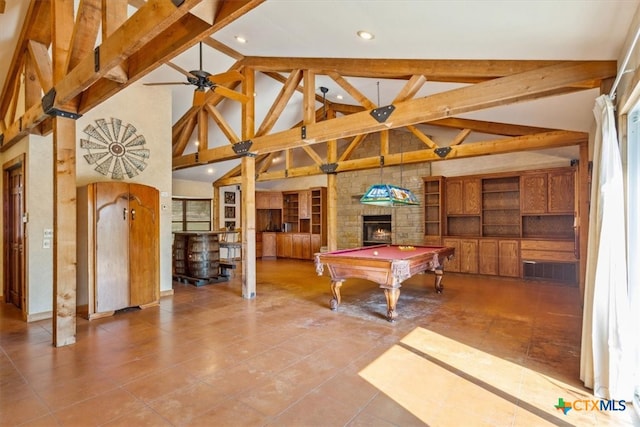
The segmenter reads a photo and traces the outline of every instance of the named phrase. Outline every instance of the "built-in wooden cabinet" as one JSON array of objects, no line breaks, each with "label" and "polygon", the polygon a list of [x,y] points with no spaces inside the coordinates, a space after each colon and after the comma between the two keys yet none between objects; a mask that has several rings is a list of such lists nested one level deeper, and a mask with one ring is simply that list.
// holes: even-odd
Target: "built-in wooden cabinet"
[{"label": "built-in wooden cabinet", "polygon": [[298,215],[300,219],[311,219],[311,190],[303,190],[298,192]]},{"label": "built-in wooden cabinet", "polygon": [[159,194],[157,189],[146,185],[115,182],[99,182],[80,187],[77,192],[77,217],[78,231],[77,258],[78,308],[80,313],[90,319],[111,315],[117,310],[133,306],[144,307],[159,304]]},{"label": "built-in wooden cabinet", "polygon": [[291,258],[293,253],[292,246],[292,237],[293,233],[276,233],[276,254],[278,258]]},{"label": "built-in wooden cabinet", "polygon": [[[272,257],[302,259],[313,259],[313,254],[319,252],[322,246],[327,246],[327,225],[326,210],[327,196],[325,187],[318,187],[305,190],[289,191],[281,193],[269,192],[256,192],[256,200],[257,212],[256,221],[260,234],[259,240],[260,252],[256,251],[256,257]],[[280,203],[281,210],[274,209],[277,203]],[[276,229],[284,232],[269,232]]]},{"label": "built-in wooden cabinet", "polygon": [[521,264],[520,259],[519,244],[521,243],[517,240],[508,240],[502,239],[498,241],[498,248],[499,268],[498,273],[500,276],[511,277],[520,277],[521,274],[520,269]]},{"label": "built-in wooden cabinet", "polygon": [[261,233],[262,241],[262,246],[261,257],[266,258],[273,258],[277,256],[276,248],[277,246],[276,239],[277,233],[269,232]]},{"label": "built-in wooden cabinet", "polygon": [[298,259],[311,259],[312,256],[311,251],[311,235],[304,233],[293,233],[292,236],[292,249],[291,258]]},{"label": "built-in wooden cabinet", "polygon": [[439,245],[443,234],[443,211],[444,177],[425,177],[424,182],[424,226],[425,244]]},{"label": "built-in wooden cabinet", "polygon": [[480,214],[480,178],[448,178],[446,181],[446,209],[447,215],[476,215]]},{"label": "built-in wooden cabinet", "polygon": [[298,192],[290,192],[286,193],[283,193],[283,222],[291,228],[287,231],[295,232],[299,232],[299,196]]},{"label": "built-in wooden cabinet", "polygon": [[447,268],[452,271],[512,277],[536,277],[574,281],[580,254],[576,242],[575,220],[576,194],[576,168],[573,166],[549,169],[459,177],[424,177],[424,244],[442,244],[456,248],[454,260],[449,262]]},{"label": "built-in wooden cabinet", "polygon": [[283,209],[283,196],[281,192],[270,192],[260,191],[255,193],[255,197],[256,209]]},{"label": "built-in wooden cabinet", "polygon": [[493,275],[499,275],[499,259],[498,240],[492,239],[481,239],[478,244],[479,256],[479,264],[478,271],[480,274]]},{"label": "built-in wooden cabinet", "polygon": [[482,184],[482,236],[489,237],[520,237],[521,231],[520,202],[520,185],[519,176],[504,176],[506,177],[484,178],[481,180]]},{"label": "built-in wooden cabinet", "polygon": [[539,173],[523,174],[521,178],[521,183],[522,201],[521,210],[523,214],[547,214],[564,213],[573,214],[575,203],[575,171],[571,168],[568,170],[557,170]]}]

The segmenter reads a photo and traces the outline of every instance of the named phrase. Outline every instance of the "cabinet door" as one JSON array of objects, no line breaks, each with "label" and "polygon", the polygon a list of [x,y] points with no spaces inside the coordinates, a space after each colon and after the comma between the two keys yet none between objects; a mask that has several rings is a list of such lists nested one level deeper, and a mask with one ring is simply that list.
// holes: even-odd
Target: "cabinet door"
[{"label": "cabinet door", "polygon": [[549,172],[548,177],[548,211],[551,213],[574,213],[574,200],[575,196],[574,179],[574,174],[573,169],[569,171],[555,172]]},{"label": "cabinet door", "polygon": [[283,207],[283,198],[282,193],[278,192],[270,192],[269,195],[269,208],[272,209],[282,209]]},{"label": "cabinet door", "polygon": [[518,240],[499,240],[499,276],[516,277],[520,277],[520,268],[519,245]]},{"label": "cabinet door", "polygon": [[481,208],[481,190],[480,179],[474,178],[463,179],[461,178],[450,178],[446,180],[446,212],[450,215],[460,215],[464,214],[475,215],[479,215]]},{"label": "cabinet door", "polygon": [[277,257],[287,258],[291,258],[292,254],[292,235],[288,233],[278,233],[276,236],[276,247]]},{"label": "cabinet door", "polygon": [[297,259],[311,259],[310,234],[292,234],[292,252],[291,257]]},{"label": "cabinet door", "polygon": [[481,210],[481,183],[480,179],[472,179],[463,179],[463,214],[470,214],[479,215]]},{"label": "cabinet door", "polygon": [[548,199],[547,182],[547,175],[545,172],[540,174],[524,174],[521,178],[521,192],[520,196],[521,202],[521,212],[530,214],[545,213],[547,212]]},{"label": "cabinet door", "polygon": [[125,183],[93,183],[95,190],[95,237],[94,248],[89,250],[95,250],[95,312],[107,312],[129,307],[129,186]]},{"label": "cabinet door", "polygon": [[321,244],[321,235],[317,234],[312,234],[311,237],[311,251],[310,256],[312,259],[315,253],[319,253],[322,245]]},{"label": "cabinet door", "polygon": [[462,180],[458,179],[446,179],[446,210],[447,214],[454,215],[464,214],[463,205],[463,184]]},{"label": "cabinet door", "polygon": [[474,239],[460,239],[460,272],[467,273],[478,273],[478,241]]},{"label": "cabinet door", "polygon": [[277,257],[276,246],[276,233],[262,233],[262,257]]},{"label": "cabinet door", "polygon": [[159,297],[159,244],[158,240],[159,232],[159,217],[158,213],[159,197],[158,190],[144,185],[130,184],[129,203],[129,236],[130,306],[136,306],[148,304],[157,301]]},{"label": "cabinet door", "polygon": [[478,245],[479,251],[479,274],[497,275],[499,270],[498,267],[499,262],[498,253],[498,240],[480,240]]},{"label": "cabinet door", "polygon": [[268,193],[264,192],[256,192],[255,195],[255,199],[256,209],[270,209],[270,197]]},{"label": "cabinet door", "polygon": [[460,239],[443,238],[442,242],[444,247],[450,247],[454,248],[454,256],[452,259],[445,261],[445,270],[453,272],[460,272],[460,259],[461,255],[460,250]]},{"label": "cabinet door", "polygon": [[299,208],[299,219],[309,219],[311,216],[311,190],[304,190],[299,192],[298,198]]}]

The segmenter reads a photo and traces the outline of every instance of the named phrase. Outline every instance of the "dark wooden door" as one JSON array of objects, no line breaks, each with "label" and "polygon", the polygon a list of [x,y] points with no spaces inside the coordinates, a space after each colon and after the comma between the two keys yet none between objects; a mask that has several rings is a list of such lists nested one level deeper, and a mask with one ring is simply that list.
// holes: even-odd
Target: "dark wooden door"
[{"label": "dark wooden door", "polygon": [[24,242],[24,167],[22,161],[10,168],[5,170],[5,187],[4,191],[5,205],[4,213],[5,227],[4,235],[5,245],[5,300],[19,308],[25,309],[25,265]]}]

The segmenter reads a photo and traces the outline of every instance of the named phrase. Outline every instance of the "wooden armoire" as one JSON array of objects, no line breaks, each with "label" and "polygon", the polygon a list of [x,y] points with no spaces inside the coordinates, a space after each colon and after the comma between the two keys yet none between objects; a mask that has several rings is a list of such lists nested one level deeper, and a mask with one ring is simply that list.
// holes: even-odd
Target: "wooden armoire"
[{"label": "wooden armoire", "polygon": [[89,319],[93,319],[114,314],[116,310],[132,307],[146,307],[159,304],[159,192],[155,188],[140,184],[116,182],[98,182],[78,188],[77,209],[78,209],[77,228],[78,241],[77,248],[77,295],[78,313]]}]

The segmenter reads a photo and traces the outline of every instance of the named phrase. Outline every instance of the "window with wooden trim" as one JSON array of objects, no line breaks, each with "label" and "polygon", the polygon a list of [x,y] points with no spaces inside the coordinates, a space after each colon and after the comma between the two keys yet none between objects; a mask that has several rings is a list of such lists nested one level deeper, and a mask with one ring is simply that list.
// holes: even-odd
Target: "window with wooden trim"
[{"label": "window with wooden trim", "polygon": [[211,231],[212,219],[212,199],[188,199],[174,198],[172,201],[172,232],[197,231]]}]

